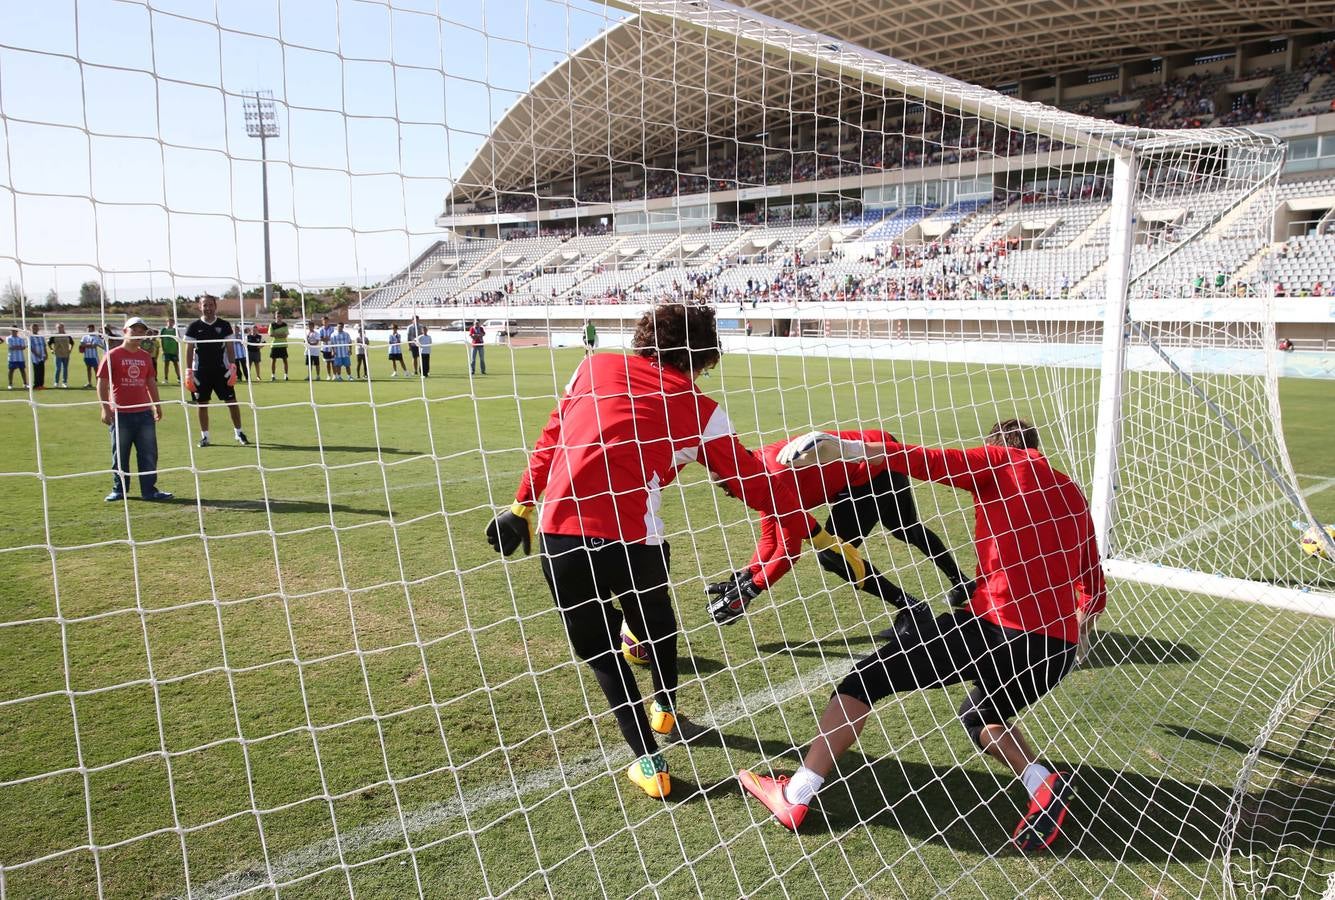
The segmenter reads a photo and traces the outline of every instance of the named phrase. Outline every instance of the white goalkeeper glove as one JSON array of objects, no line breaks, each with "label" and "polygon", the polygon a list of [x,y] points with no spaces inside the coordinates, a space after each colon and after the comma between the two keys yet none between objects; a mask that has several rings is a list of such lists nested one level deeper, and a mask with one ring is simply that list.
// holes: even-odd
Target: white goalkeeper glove
[{"label": "white goalkeeper glove", "polygon": [[867,451],[866,443],[860,441],[843,439],[831,433],[819,431],[814,431],[800,437],[792,439],[779,451],[777,459],[780,464],[794,468],[803,468],[813,465],[822,465],[843,460],[849,461],[865,459]]}]

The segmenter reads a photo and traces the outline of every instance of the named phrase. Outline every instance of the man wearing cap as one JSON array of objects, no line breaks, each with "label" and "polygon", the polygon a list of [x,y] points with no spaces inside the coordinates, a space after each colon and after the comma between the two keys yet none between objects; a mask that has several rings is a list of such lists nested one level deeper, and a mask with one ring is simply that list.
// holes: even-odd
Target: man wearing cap
[{"label": "man wearing cap", "polygon": [[249,442],[241,427],[241,418],[234,387],[237,377],[235,351],[236,343],[232,326],[225,320],[217,317],[217,298],[205,293],[199,302],[202,317],[189,325],[185,333],[186,363],[186,387],[197,406],[201,435],[198,446],[202,448],[210,446],[208,405],[214,394],[227,405],[237,443],[248,446]]},{"label": "man wearing cap", "polygon": [[131,317],[125,324],[122,344],[108,351],[97,368],[97,388],[101,409],[101,422],[109,427],[112,451],[113,489],[104,499],[108,502],[123,501],[128,493],[131,446],[135,449],[141,496],[148,501],[170,501],[174,496],[157,488],[157,456],[156,423],[161,420],[162,412],[156,381],[152,376],[152,359],[140,345],[149,328],[140,317]]}]

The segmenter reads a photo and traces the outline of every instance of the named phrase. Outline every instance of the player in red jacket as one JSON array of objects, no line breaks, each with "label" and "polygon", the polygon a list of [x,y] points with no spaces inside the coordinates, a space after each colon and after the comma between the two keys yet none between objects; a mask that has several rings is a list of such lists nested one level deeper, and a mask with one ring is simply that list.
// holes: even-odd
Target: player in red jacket
[{"label": "player in red jacket", "polygon": [[[689,738],[694,731],[674,707],[677,688],[677,626],[670,596],[669,549],[660,513],[661,493],[687,463],[698,462],[754,510],[776,517],[785,529],[808,538],[817,550],[833,552],[858,576],[864,575],[859,551],[830,536],[806,513],[790,489],[772,484],[760,463],[737,439],[726,413],[697,387],[694,380],[718,362],[720,353],[713,307],[661,304],[645,314],[636,326],[631,354],[593,354],[583,359],[537,442],[510,509],[497,516],[486,531],[490,546],[507,557],[522,545],[527,554],[533,537],[532,509],[540,496],[543,500],[539,532],[543,571],[575,653],[590,666],[636,759],[626,776],[651,797],[670,793],[669,769],[658,749],[654,733]],[[646,718],[636,681],[620,650],[623,620],[647,645],[654,690],[653,714]]]},{"label": "player in red jacket", "polygon": [[895,443],[860,445],[813,434],[794,462],[838,456],[884,460],[892,470],[969,491],[974,496],[979,585],[967,607],[932,619],[906,611],[888,643],[860,661],[839,686],[821,717],[818,734],[793,780],[740,770],[741,785],[770,809],[782,824],[795,831],[805,817],[810,800],[842,754],[856,741],[875,702],[894,693],[970,681],[975,684],[958,713],[967,732],[979,748],[1009,766],[1029,791],[1031,802],[1013,837],[1018,848],[1027,852],[1051,846],[1064,820],[1072,781],[1066,773],[1052,772],[1041,764],[1012,717],[1050,691],[1072,668],[1091,621],[1105,608],[1106,590],[1089,508],[1079,488],[1039,452],[1037,429],[1020,419],[995,424],[983,446],[966,449],[932,449]]},{"label": "player in red jacket", "polygon": [[[966,604],[973,588],[938,535],[920,522],[908,475],[891,470],[884,461],[874,462],[854,456],[846,460],[842,455],[796,469],[790,463],[792,454],[803,448],[812,435],[777,441],[755,452],[773,480],[796,492],[804,508],[810,511],[827,504],[831,507],[825,530],[856,548],[880,524],[896,538],[913,546],[931,559],[953,586],[948,596],[953,607]],[[709,585],[706,590],[713,597],[707,609],[719,624],[733,621],[758,594],[771,587],[790,570],[801,549],[802,535],[785,529],[775,516],[762,516],[760,540],[748,566],[733,574],[729,580]],[[864,579],[857,587],[901,609],[918,602],[868,563]],[[840,447],[893,442],[895,437],[883,431],[818,432],[841,439]],[[847,577],[839,558],[820,553],[817,558],[833,573]]]}]

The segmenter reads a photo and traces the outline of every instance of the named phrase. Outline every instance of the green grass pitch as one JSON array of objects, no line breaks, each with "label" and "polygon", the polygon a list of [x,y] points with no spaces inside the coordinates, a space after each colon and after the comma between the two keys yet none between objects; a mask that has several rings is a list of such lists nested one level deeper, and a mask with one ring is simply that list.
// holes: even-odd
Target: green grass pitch
[{"label": "green grass pitch", "polygon": [[[1024,859],[1006,846],[1020,806],[1020,788],[971,748],[953,716],[962,688],[885,702],[798,838],[768,823],[732,780],[737,767],[768,764],[790,772],[841,667],[866,651],[888,614],[804,562],[743,621],[721,632],[706,618],[702,585],[750,555],[753,518],[691,467],[665,495],[681,641],[682,710],[720,723],[721,738],[667,750],[675,785],[668,803],[648,801],[620,775],[629,760],[593,681],[572,660],[534,557],[501,564],[481,536],[495,505],[508,503],[532,441],[581,355],[576,351],[491,349],[490,376],[468,381],[460,348],[439,346],[432,379],[349,384],[263,383],[240,390],[251,448],[236,447],[223,408],[213,406],[213,448],[197,449],[175,385],[159,432],[161,484],[177,502],[106,504],[108,441],[89,390],[0,395],[5,511],[0,527],[0,805],[0,890],[5,897],[221,895],[278,878],[282,897],[481,896],[780,895],[1195,896],[1221,890],[1215,841],[1245,752],[1267,715],[1298,659],[1304,617],[1166,591],[1115,592],[1095,659],[1021,719],[1048,758],[1080,765],[1086,788],[1056,855]],[[877,423],[917,441],[973,440],[1002,412],[1052,421],[1054,388],[1044,371],[734,356],[701,386],[723,400],[748,447],[818,423]],[[1333,476],[1328,382],[1283,382],[1287,442],[1302,487]],[[919,485],[922,515],[972,567],[968,497]],[[946,585],[915,552],[876,536],[867,551],[880,567],[939,604]],[[1084,375],[1063,389],[1092,416],[1094,381]],[[1330,826],[1290,839],[1331,859]],[[1309,497],[1322,520],[1335,521],[1335,489]],[[1269,661],[1258,677],[1239,674],[1246,654]]]}]

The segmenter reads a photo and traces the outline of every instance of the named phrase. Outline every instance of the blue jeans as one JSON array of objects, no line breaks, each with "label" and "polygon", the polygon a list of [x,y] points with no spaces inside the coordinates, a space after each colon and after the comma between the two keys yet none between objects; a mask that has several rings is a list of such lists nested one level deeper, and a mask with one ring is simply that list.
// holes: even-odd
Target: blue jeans
[{"label": "blue jeans", "polygon": [[117,412],[109,429],[112,450],[113,490],[121,494],[128,494],[130,462],[129,458],[131,446],[135,447],[141,495],[147,497],[156,493],[158,451],[156,437],[156,424],[151,411]]},{"label": "blue jeans", "polygon": [[54,378],[54,383],[62,384],[67,383],[68,379],[69,357],[60,357],[55,357]]},{"label": "blue jeans", "polygon": [[486,374],[485,358],[483,345],[470,345],[469,361],[470,367],[470,373],[476,373],[476,368],[480,365],[481,374]]}]

